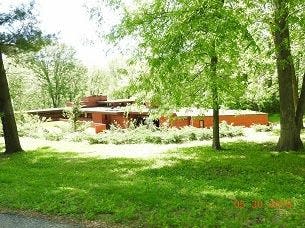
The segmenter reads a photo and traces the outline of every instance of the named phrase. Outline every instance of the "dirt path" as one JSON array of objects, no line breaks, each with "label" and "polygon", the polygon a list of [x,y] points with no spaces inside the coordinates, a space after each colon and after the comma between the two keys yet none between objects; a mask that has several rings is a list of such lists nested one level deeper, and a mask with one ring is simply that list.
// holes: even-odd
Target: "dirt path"
[{"label": "dirt path", "polygon": [[77,228],[86,227],[82,225],[68,224],[55,222],[48,220],[40,218],[34,218],[18,214],[6,213],[0,213],[0,227],[3,228]]}]

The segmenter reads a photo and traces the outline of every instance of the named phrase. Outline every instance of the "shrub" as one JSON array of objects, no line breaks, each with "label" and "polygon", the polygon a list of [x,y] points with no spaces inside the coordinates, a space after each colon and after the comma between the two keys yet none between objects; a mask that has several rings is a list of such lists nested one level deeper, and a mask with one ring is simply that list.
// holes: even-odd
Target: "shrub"
[{"label": "shrub", "polygon": [[65,136],[61,133],[57,132],[48,132],[44,134],[45,139],[48,140],[55,141],[59,141],[63,139],[64,137]]},{"label": "shrub", "polygon": [[83,132],[72,132],[74,133],[65,134],[64,139],[68,141],[77,142],[81,142],[85,140],[88,140],[86,139],[90,136],[89,135]]},{"label": "shrub", "polygon": [[145,138],[145,142],[147,143],[160,144],[162,143],[162,139],[161,136],[157,135],[147,135]]},{"label": "shrub", "polygon": [[[187,126],[180,129],[164,127],[158,128],[147,125],[141,125],[135,128],[133,127],[126,129],[122,129],[117,126],[112,126],[111,129],[104,132],[95,136],[91,136],[87,139],[89,143],[101,143],[124,144],[147,143],[165,144],[176,143],[180,143],[188,141],[201,140],[208,140],[212,139],[212,128],[196,128],[191,126]],[[221,137],[231,137],[243,135],[243,127],[237,127],[224,123],[220,124]]]},{"label": "shrub", "polygon": [[251,126],[256,132],[269,132],[273,130],[273,126],[272,124],[266,125],[255,124]]},{"label": "shrub", "polygon": [[39,137],[43,137],[41,132],[43,124],[44,123],[48,121],[48,119],[44,118],[40,118],[39,116],[35,115],[31,115],[24,113],[19,112],[21,113],[16,113],[15,117],[18,130],[19,136],[23,137],[24,136],[35,137],[35,138]]},{"label": "shrub", "polygon": [[220,136],[223,137],[231,137],[240,136],[244,135],[244,132],[243,127],[239,126],[235,126],[227,124],[225,121],[222,121],[219,126],[220,130]]},{"label": "shrub", "polygon": [[55,141],[59,141],[63,139],[64,137],[64,132],[59,128],[55,126],[45,126],[42,131],[43,138],[45,138],[47,140]]},{"label": "shrub", "polygon": [[[38,138],[44,138],[48,140],[64,140],[76,142],[87,141],[91,144],[125,144],[148,143],[164,144],[175,143],[179,143],[197,140],[208,140],[212,139],[212,128],[196,128],[191,126],[187,126],[180,129],[165,127],[165,126],[158,128],[152,124],[142,125],[135,127],[134,123],[130,121],[128,129],[122,129],[118,124],[111,125],[109,130],[101,133],[92,135],[91,131],[86,131],[90,123],[83,124],[81,129],[80,126],[76,132],[71,132],[71,126],[69,122],[49,122],[45,119],[42,120],[37,116],[22,115],[18,117],[19,132],[21,136],[28,136]],[[220,137],[231,137],[243,135],[243,128],[229,125],[224,122],[220,123]]]},{"label": "shrub", "polygon": [[213,138],[213,135],[212,128],[203,128],[200,135],[199,135],[198,139],[201,140],[209,140]]},{"label": "shrub", "polygon": [[90,145],[91,144],[106,144],[108,143],[103,143],[102,137],[99,135],[92,135],[86,138]]},{"label": "shrub", "polygon": [[190,141],[194,141],[197,140],[196,134],[193,132],[191,134],[190,132],[189,139]]},{"label": "shrub", "polygon": [[64,110],[64,116],[67,118],[71,125],[71,127],[74,132],[78,130],[79,126],[80,125],[78,120],[81,115],[81,109],[80,98],[76,98],[74,102],[72,107],[69,107]]},{"label": "shrub", "polygon": [[169,134],[165,134],[161,140],[161,142],[165,144],[176,143],[181,143],[185,140],[183,140],[183,136],[180,134],[174,133],[176,132],[172,132]]}]

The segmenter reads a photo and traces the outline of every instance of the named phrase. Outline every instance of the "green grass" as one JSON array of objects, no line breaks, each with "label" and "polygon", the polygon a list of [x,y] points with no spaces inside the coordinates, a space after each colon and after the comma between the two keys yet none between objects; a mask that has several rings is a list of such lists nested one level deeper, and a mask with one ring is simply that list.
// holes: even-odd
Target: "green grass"
[{"label": "green grass", "polygon": [[[35,211],[51,215],[61,215],[76,218],[105,221],[110,224],[115,223],[131,226],[146,226],[161,227],[168,226],[191,227],[215,226],[236,227],[244,226],[273,227],[281,226],[292,227],[300,227],[304,224],[305,214],[305,153],[277,153],[272,151],[274,145],[268,144],[232,143],[224,145],[225,151],[216,152],[207,147],[198,147],[178,150],[170,152],[167,160],[104,159],[90,158],[84,158],[72,153],[61,153],[45,148],[35,151],[17,154],[9,157],[4,155],[0,157],[0,207],[5,208]],[[251,204],[262,200],[263,204],[262,208],[253,208]],[[236,207],[236,200],[243,201],[245,207],[241,208]]]},{"label": "green grass", "polygon": [[268,117],[269,122],[275,123],[279,123],[280,121],[280,114],[278,113],[272,113],[274,114],[269,114]]}]

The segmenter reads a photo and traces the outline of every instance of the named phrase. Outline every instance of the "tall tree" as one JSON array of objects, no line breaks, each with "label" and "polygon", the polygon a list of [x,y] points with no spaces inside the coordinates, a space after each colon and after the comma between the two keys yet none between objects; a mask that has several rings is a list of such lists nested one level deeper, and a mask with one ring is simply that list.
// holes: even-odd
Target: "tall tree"
[{"label": "tall tree", "polygon": [[219,109],[225,98],[224,93],[227,97],[238,91],[237,80],[238,74],[233,71],[237,69],[239,52],[251,40],[247,31],[242,25],[236,15],[232,13],[231,7],[222,0],[214,1],[177,1],[155,0],[145,4],[141,2],[136,11],[126,11],[122,22],[112,35],[113,40],[120,39],[129,35],[138,36],[141,49],[140,56],[146,59],[150,69],[148,73],[141,77],[141,90],[147,92],[153,102],[165,108],[174,107],[198,106],[206,108],[210,106],[213,110],[213,148],[220,149],[219,130]]},{"label": "tall tree", "polygon": [[[270,56],[276,59],[276,66],[278,83],[279,87],[280,119],[281,126],[280,137],[277,145],[278,151],[297,150],[304,148],[300,137],[300,130],[302,126],[302,122],[305,106],[305,82],[303,77],[303,83],[301,89],[298,85],[298,77],[296,77],[296,71],[295,62],[297,54],[293,52],[292,45],[296,45],[295,36],[291,36],[291,30],[296,34],[303,33],[305,22],[305,14],[304,12],[305,4],[303,0],[273,0],[271,1],[265,0],[253,1],[242,0],[238,1],[232,1],[233,8],[241,14],[245,14],[244,19],[248,19],[248,26],[256,38],[266,44],[272,38],[272,46],[265,45],[262,47],[269,49]],[[301,70],[298,66],[297,71]]]},{"label": "tall tree", "polygon": [[298,89],[297,87],[294,60],[291,50],[290,19],[290,13],[293,13],[293,9],[299,10],[300,2],[296,1],[275,0],[273,1],[274,11],[274,17],[273,34],[277,68],[279,85],[281,126],[280,136],[277,147],[280,151],[287,150],[298,150],[303,148],[303,144],[300,138],[300,133],[305,106],[305,82],[303,77],[303,84],[299,100],[298,98]]},{"label": "tall tree", "polygon": [[0,110],[5,142],[6,153],[12,153],[22,151],[20,144],[12,105],[5,71],[3,61],[3,54],[10,56],[13,56],[21,52],[34,50],[38,50],[49,40],[47,37],[43,37],[41,32],[35,25],[36,21],[35,16],[32,14],[33,2],[27,6],[23,5],[15,9],[12,9],[8,12],[1,12],[0,15],[0,89]]},{"label": "tall tree", "polygon": [[40,86],[49,99],[51,106],[55,108],[62,106],[68,101],[73,101],[77,96],[81,96],[85,93],[86,87],[86,78],[87,70],[76,57],[76,53],[74,49],[62,44],[54,44],[48,46],[37,52],[25,54],[19,61],[26,67],[33,71],[36,78],[40,85]]}]

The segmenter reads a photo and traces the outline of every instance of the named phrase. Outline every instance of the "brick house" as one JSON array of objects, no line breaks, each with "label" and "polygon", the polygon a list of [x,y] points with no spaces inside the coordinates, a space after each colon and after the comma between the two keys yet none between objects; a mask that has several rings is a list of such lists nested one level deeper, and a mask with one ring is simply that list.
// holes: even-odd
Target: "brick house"
[{"label": "brick house", "polygon": [[[127,128],[129,120],[134,120],[137,124],[144,123],[144,121],[149,115],[149,109],[145,107],[141,109],[135,108],[131,105],[135,103],[135,101],[131,99],[124,99],[108,100],[107,96],[103,95],[91,96],[83,98],[81,103],[82,107],[81,110],[82,114],[80,119],[84,121],[92,121],[93,124],[97,133],[108,129],[111,124],[116,124],[122,128]],[[208,128],[213,126],[213,117],[212,110],[202,110],[194,108],[185,108],[175,112],[169,117],[162,116],[154,122],[157,126],[165,124],[171,127],[175,127],[179,128],[187,126],[191,126],[199,128],[208,127]],[[220,121],[226,121],[227,123],[232,125],[249,127],[254,124],[268,124],[268,116],[266,113],[244,110],[239,111],[237,110],[220,110]],[[32,110],[27,112],[30,114],[35,114],[44,117],[50,118],[53,120],[58,120],[64,118],[64,108],[58,108],[52,109]],[[72,103],[68,102],[67,106],[73,105]]]}]

